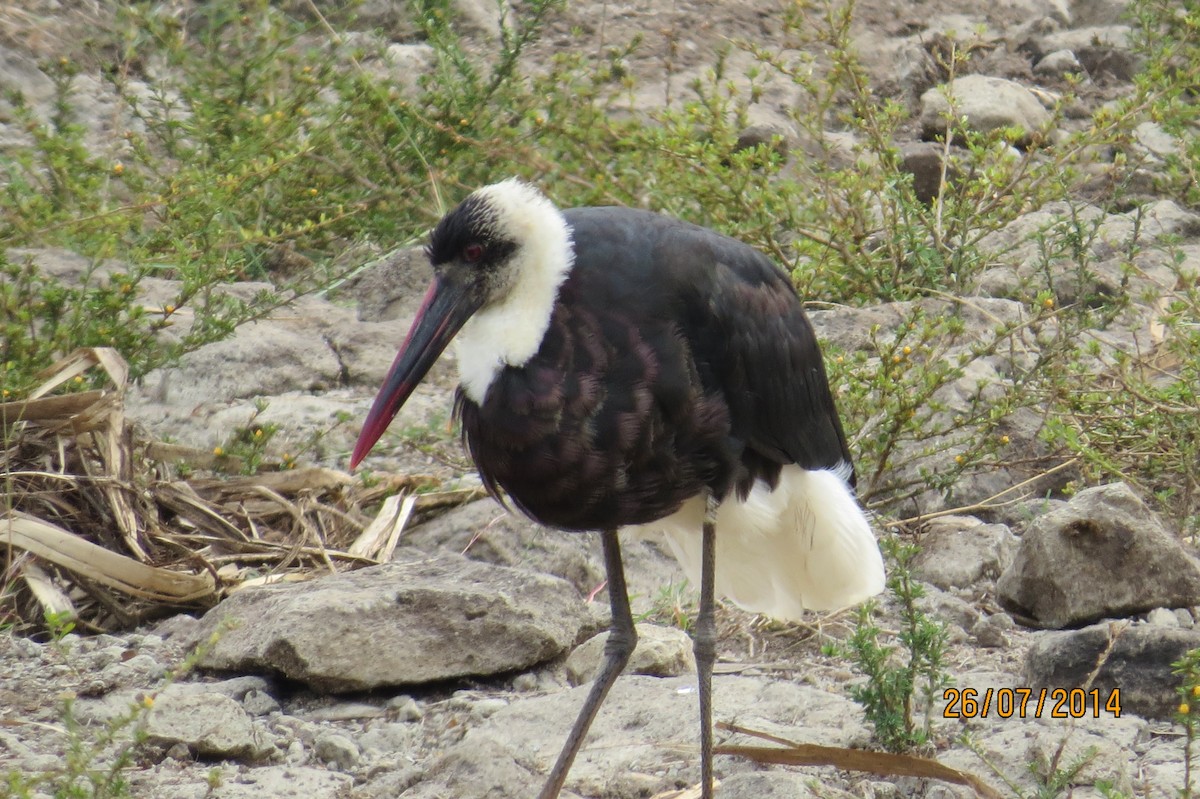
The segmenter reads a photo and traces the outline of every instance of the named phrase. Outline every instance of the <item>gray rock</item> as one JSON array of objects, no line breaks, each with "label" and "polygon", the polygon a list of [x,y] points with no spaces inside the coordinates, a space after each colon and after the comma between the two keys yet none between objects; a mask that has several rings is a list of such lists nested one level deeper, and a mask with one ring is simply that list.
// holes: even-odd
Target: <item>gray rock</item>
[{"label": "gray rock", "polygon": [[1015,625],[1011,617],[1003,613],[997,613],[980,620],[969,630],[979,646],[987,648],[1007,648],[1010,644],[1008,633],[1013,629]]},{"label": "gray rock", "polygon": [[963,631],[969,631],[977,624],[980,618],[980,613],[974,606],[955,595],[942,590],[933,585],[927,584],[923,586],[925,593],[923,597],[917,600],[917,607],[926,613]]},{"label": "gray rock", "polygon": [[1146,622],[1150,625],[1167,628],[1181,628],[1180,620],[1172,610],[1162,607],[1151,610],[1147,615]]},{"label": "gray rock", "polygon": [[373,322],[400,320],[410,324],[420,306],[422,296],[432,277],[432,271],[422,248],[414,247],[397,250],[359,270],[338,289],[339,296],[353,297],[357,302],[357,313],[359,320]]},{"label": "gray rock", "polygon": [[947,114],[956,118],[965,117],[967,129],[984,133],[1012,126],[1025,132],[1013,143],[1018,144],[1028,143],[1031,136],[1042,131],[1050,123],[1050,115],[1031,91],[1016,82],[982,75],[968,75],[954,80],[949,84],[933,88],[922,94],[920,119],[923,135],[932,138],[945,136]]},{"label": "gray rock", "polygon": [[[548,573],[568,581],[584,596],[591,594],[604,583],[605,577],[598,536],[554,530],[542,526],[515,512],[508,512],[491,499],[483,499],[451,510],[405,532],[405,544],[430,553],[461,553],[473,560]],[[664,586],[685,580],[683,571],[657,534],[647,534],[643,537],[623,536],[622,545],[628,590],[635,615],[649,611]],[[608,624],[607,605],[602,596],[588,607],[598,610],[597,629]]]},{"label": "gray rock", "polygon": [[995,580],[1011,564],[1020,542],[1004,524],[986,524],[972,517],[946,516],[930,520],[927,532],[920,540],[921,550],[914,563],[914,572],[917,577],[943,589],[968,587],[985,580]]},{"label": "gray rock", "polygon": [[360,750],[353,740],[343,735],[329,731],[317,735],[313,745],[313,753],[320,762],[327,764],[331,764],[339,770],[348,771],[357,763],[360,757]]},{"label": "gray rock", "polygon": [[252,716],[266,716],[280,711],[281,707],[278,701],[267,692],[253,689],[246,693],[241,701],[243,709]]},{"label": "gray rock", "polygon": [[[638,637],[637,645],[623,673],[663,677],[671,677],[695,672],[696,667],[691,638],[683,631],[677,628],[642,623],[636,625]],[[592,679],[603,660],[603,650],[610,634],[606,631],[591,638],[575,649],[568,657],[565,665],[571,684],[578,685]]]},{"label": "gray rock", "polygon": [[1133,143],[1136,152],[1158,164],[1171,157],[1177,157],[1183,154],[1182,144],[1178,138],[1169,133],[1157,123],[1152,121],[1145,121],[1135,127]]},{"label": "gray rock", "polygon": [[1200,565],[1163,526],[1157,516],[1123,483],[1083,490],[1062,509],[1053,510],[1035,519],[1025,534],[1015,560],[996,585],[1000,604],[1050,629],[1086,623],[1105,617],[1142,613],[1157,607],[1186,607],[1200,602]]},{"label": "gray rock", "polygon": [[411,559],[300,583],[283,584],[239,591],[204,616],[199,633],[202,639],[219,631],[218,642],[201,657],[201,668],[276,673],[325,691],[344,692],[503,672],[526,667],[558,655],[574,642],[587,617],[577,591],[557,578],[501,567],[487,566],[449,555],[421,558],[405,553]]},{"label": "gray rock", "polygon": [[237,702],[224,695],[216,693],[186,693],[168,691],[160,693],[147,717],[145,729],[148,742],[167,748],[179,743],[186,745],[191,753],[200,758],[253,758],[263,749],[251,719]]},{"label": "gray rock", "polygon": [[1085,74],[1085,69],[1072,50],[1062,49],[1047,54],[1033,67],[1034,74],[1040,77],[1057,78],[1062,78],[1069,74]]},{"label": "gray rock", "polygon": [[1038,57],[1060,50],[1071,50],[1078,55],[1084,50],[1094,47],[1104,47],[1121,50],[1128,50],[1131,33],[1129,25],[1116,24],[1092,26],[1067,28],[1047,34],[1030,43]]},{"label": "gray rock", "polygon": [[[1180,683],[1170,666],[1190,650],[1200,647],[1200,631],[1164,628],[1151,625],[1128,625],[1101,623],[1079,630],[1064,632],[1047,632],[1038,636],[1025,661],[1023,682],[1036,691],[1080,688],[1096,672],[1092,687],[1098,690],[1102,707],[1114,690],[1119,690],[1121,711],[1135,713],[1148,718],[1173,719],[1179,702],[1176,686]],[[1112,649],[1106,660],[1102,657],[1111,644]]]}]

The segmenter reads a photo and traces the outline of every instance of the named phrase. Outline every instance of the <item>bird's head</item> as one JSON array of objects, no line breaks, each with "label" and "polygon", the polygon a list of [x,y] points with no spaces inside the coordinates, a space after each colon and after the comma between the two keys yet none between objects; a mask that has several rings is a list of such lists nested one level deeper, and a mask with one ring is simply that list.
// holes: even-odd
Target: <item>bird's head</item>
[{"label": "bird's head", "polygon": [[460,329],[477,313],[506,304],[522,305],[531,293],[536,295],[548,288],[552,295],[570,265],[569,234],[557,208],[535,188],[514,178],[475,191],[441,220],[432,233],[426,252],[435,275],[405,340],[369,412],[349,463],[353,469],[369,452],[415,388]]}]

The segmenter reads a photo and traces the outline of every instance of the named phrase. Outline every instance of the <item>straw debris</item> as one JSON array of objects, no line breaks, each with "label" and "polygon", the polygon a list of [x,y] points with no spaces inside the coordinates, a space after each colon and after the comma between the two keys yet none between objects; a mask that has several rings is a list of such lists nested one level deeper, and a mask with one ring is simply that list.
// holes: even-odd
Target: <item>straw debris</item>
[{"label": "straw debris", "polygon": [[[28,397],[0,404],[0,551],[4,558],[0,589],[0,622],[30,633],[46,628],[49,619],[71,619],[82,631],[115,631],[179,611],[208,609],[230,592],[246,586],[366,565],[389,559],[406,524],[419,512],[476,498],[478,491],[415,494],[435,485],[428,477],[399,477],[368,487],[340,470],[314,467],[230,477],[215,470],[235,466],[206,452],[145,439],[122,411],[129,370],[114,349],[83,347],[45,370],[43,382]],[[362,509],[383,503],[374,521]]]}]

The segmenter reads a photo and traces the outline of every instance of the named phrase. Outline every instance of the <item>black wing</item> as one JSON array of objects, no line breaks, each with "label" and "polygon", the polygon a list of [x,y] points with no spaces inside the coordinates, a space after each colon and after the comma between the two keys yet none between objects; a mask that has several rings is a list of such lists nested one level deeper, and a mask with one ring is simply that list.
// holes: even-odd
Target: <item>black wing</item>
[{"label": "black wing", "polygon": [[819,345],[796,292],[787,277],[763,254],[743,243],[702,228],[681,224],[666,230],[660,244],[659,262],[681,271],[680,285],[691,310],[688,331],[702,378],[726,395],[735,436],[743,439],[752,454],[778,464],[795,463],[806,469],[850,468],[851,485],[854,480],[851,457],[829,385]]},{"label": "black wing", "polygon": [[574,208],[564,212],[570,224],[587,243],[587,263],[577,264],[583,273],[608,273],[608,279],[591,283],[588,289],[610,295],[606,299],[615,305],[638,306],[635,317],[676,320],[706,391],[723,396],[729,410],[732,436],[745,446],[743,458],[751,477],[762,476],[774,483],[780,465],[795,463],[806,469],[849,467],[853,485],[852,462],[813,329],[789,280],[766,256],[742,242],[672,218],[639,210],[615,208]]}]

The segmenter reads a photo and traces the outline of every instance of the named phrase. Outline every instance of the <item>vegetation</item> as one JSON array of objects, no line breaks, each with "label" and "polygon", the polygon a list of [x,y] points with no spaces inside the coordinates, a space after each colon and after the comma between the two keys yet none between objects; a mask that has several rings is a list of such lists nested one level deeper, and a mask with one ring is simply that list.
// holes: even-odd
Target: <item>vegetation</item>
[{"label": "vegetation", "polygon": [[951,681],[946,672],[945,658],[947,625],[932,618],[917,605],[925,591],[912,575],[912,562],[920,549],[893,536],[882,542],[889,564],[887,584],[888,597],[899,609],[900,627],[892,643],[875,621],[880,608],[877,600],[869,600],[856,610],[856,624],[853,634],[845,643],[825,647],[826,653],[850,659],[863,673],[867,680],[850,687],[851,696],[861,704],[880,744],[889,751],[900,752],[923,746],[929,738],[936,701]]},{"label": "vegetation", "polygon": [[[391,247],[419,241],[448,204],[472,187],[511,173],[540,181],[562,204],[619,203],[650,206],[745,239],[786,265],[804,296],[818,303],[887,311],[858,347],[830,348],[830,371],[859,461],[862,498],[884,512],[900,512],[912,496],[932,490],[954,505],[965,479],[1006,467],[1034,478],[1054,472],[1038,489],[1052,492],[1119,477],[1151,496],[1185,536],[1200,537],[1200,284],[1175,240],[1156,234],[1144,209],[1148,191],[1193,207],[1200,199],[1200,103],[1200,11],[1169,0],[1133,0],[1136,44],[1144,64],[1129,95],[1067,125],[1070,92],[1059,98],[1052,118],[1064,133],[971,130],[951,113],[942,136],[946,179],[933,198],[918,196],[898,145],[910,111],[878,93],[850,41],[854,2],[796,0],[786,42],[738,45],[758,63],[751,75],[734,77],[726,51],[680,101],[650,111],[617,115],[639,88],[627,63],[638,42],[597,55],[563,51],[542,71],[529,70],[525,52],[562,0],[530,0],[504,22],[494,58],[476,58],[455,30],[448,0],[413,0],[413,20],[431,49],[430,69],[414,80],[380,41],[343,35],[317,12],[293,13],[291,4],[212,0],[180,18],[158,3],[131,2],[77,54],[43,65],[54,90],[49,112],[15,92],[5,99],[27,142],[7,148],[0,179],[0,401],[24,397],[44,367],[78,346],[115,346],[139,377],[307,292],[330,290],[355,266],[351,246]],[[914,717],[914,700],[942,685],[942,632],[915,608],[919,590],[907,574],[912,551],[897,545],[889,588],[903,622],[890,642],[865,608],[846,651],[870,678],[858,693],[884,745],[897,750],[921,743],[928,726]],[[769,80],[797,88],[801,101],[789,112],[806,154],[792,156],[780,141],[739,148],[738,139]],[[79,105],[96,73],[117,99],[118,138],[96,144]],[[253,420],[220,444],[253,471],[263,462],[274,427]],[[83,258],[79,277],[56,278],[13,247],[65,247]],[[968,34],[936,50],[943,81],[964,73],[982,43]],[[1136,145],[1137,127],[1149,121],[1176,137],[1176,150],[1153,156]],[[1130,319],[1149,324],[1150,352],[1115,341],[1115,329]],[[1016,427],[1033,419],[1037,430],[1036,451],[1012,451]],[[155,277],[174,280],[171,299],[147,304],[142,293]],[[655,607],[681,624],[683,599],[669,589]],[[996,266],[1012,267],[1013,279],[976,297]],[[1001,235],[1046,208],[1042,225],[1015,239]],[[273,286],[250,297],[229,287],[247,279]],[[1147,273],[1170,276],[1156,290]]]}]

